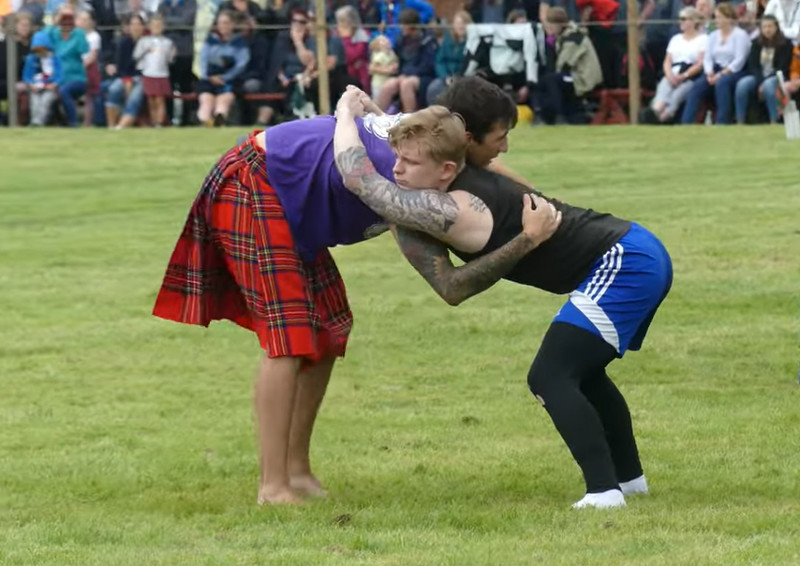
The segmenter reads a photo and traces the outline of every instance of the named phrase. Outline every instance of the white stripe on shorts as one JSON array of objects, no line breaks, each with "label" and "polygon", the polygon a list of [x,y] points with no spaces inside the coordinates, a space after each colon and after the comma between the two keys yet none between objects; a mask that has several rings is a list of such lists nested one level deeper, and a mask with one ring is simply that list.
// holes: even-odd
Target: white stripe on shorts
[{"label": "white stripe on shorts", "polygon": [[597,329],[605,341],[614,347],[617,352],[620,350],[619,337],[617,330],[612,322],[600,306],[593,300],[584,293],[579,291],[573,291],[570,295],[570,300],[575,306]]},{"label": "white stripe on shorts", "polygon": [[587,293],[594,302],[599,302],[602,297],[613,282],[621,267],[624,251],[624,247],[618,243],[612,248],[611,252],[613,252],[607,272],[608,278],[605,282],[605,284],[599,284],[597,289],[592,293]]}]

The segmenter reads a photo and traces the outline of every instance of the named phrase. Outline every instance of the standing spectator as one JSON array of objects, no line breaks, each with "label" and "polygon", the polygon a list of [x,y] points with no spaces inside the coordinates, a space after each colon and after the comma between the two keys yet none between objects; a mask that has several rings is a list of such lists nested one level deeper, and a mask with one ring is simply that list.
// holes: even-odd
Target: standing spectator
[{"label": "standing spectator", "polygon": [[424,31],[419,27],[420,19],[419,13],[413,9],[406,9],[400,14],[401,36],[396,45],[395,49],[398,53],[399,65],[399,76],[391,78],[384,84],[376,100],[376,104],[383,110],[387,110],[398,93],[403,112],[412,112],[425,103],[425,96],[429,85],[435,77],[435,59],[438,46],[434,36]]},{"label": "standing spectator", "polygon": [[435,12],[431,4],[423,0],[377,0],[377,5],[381,15],[381,27],[384,33],[390,40],[396,49],[402,34],[402,25],[401,16],[402,12],[408,9],[416,11],[418,15],[418,23],[426,24],[432,21],[435,17]]},{"label": "standing spectator", "polygon": [[[14,37],[4,36],[0,27],[0,101],[6,101],[8,86],[7,79],[11,79],[15,85],[15,90],[18,96],[25,94],[28,89],[23,79],[23,70],[26,58],[30,51],[33,27],[33,18],[27,13],[20,12],[16,14],[15,23]],[[17,58],[16,62],[17,76],[13,78],[8,76],[6,42],[11,40],[15,41],[17,49]],[[19,123],[25,123],[27,111],[26,99],[21,96],[18,114]]]},{"label": "standing spectator", "polygon": [[58,84],[60,80],[61,69],[59,60],[53,53],[53,45],[47,32],[41,31],[33,36],[31,51],[26,57],[23,72],[23,79],[29,91],[31,112],[31,126],[43,126],[47,125],[52,114],[52,109],[58,99]]},{"label": "standing spectator", "polygon": [[695,122],[701,102],[712,92],[717,106],[716,120],[717,124],[730,124],[734,90],[737,82],[743,75],[750,49],[751,42],[747,33],[736,25],[736,13],[729,3],[721,3],[716,7],[715,18],[717,29],[710,34],[704,58],[704,75],[694,81],[686,102],[681,120],[682,124],[691,124]]},{"label": "standing spectator", "polygon": [[779,118],[777,85],[778,86],[777,72],[782,70],[784,77],[788,77],[792,56],[792,43],[783,35],[776,17],[772,15],[765,15],[761,22],[760,34],[752,43],[747,65],[747,74],[738,81],[735,88],[735,111],[737,123],[742,124],[746,122],[747,112],[755,92],[759,101],[763,101],[766,107],[770,124],[776,124]]},{"label": "standing spectator", "polygon": [[460,76],[464,65],[467,25],[473,23],[469,12],[462,10],[453,15],[452,28],[445,31],[443,40],[436,54],[435,65],[436,79],[432,81],[427,90],[426,97],[427,104],[431,105],[441,92],[451,85],[456,77]]},{"label": "standing spectator", "polygon": [[163,0],[159,7],[159,12],[167,30],[166,35],[172,42],[176,49],[176,55],[170,66],[170,76],[173,90],[182,93],[188,93],[193,91],[194,76],[192,71],[193,59],[193,29],[197,10],[197,0]]},{"label": "standing spectator", "polygon": [[[220,5],[217,14],[217,18],[224,12],[230,12],[235,20],[239,15],[251,20],[254,25],[262,21],[262,10],[260,6],[252,0],[227,0]],[[214,23],[216,26],[216,17]]]},{"label": "standing spectator", "polygon": [[764,10],[764,16],[774,16],[778,23],[780,29],[785,37],[789,39],[794,44],[796,44],[800,35],[800,0],[769,0]]},{"label": "standing spectator", "polygon": [[95,28],[95,22],[91,12],[85,11],[78,13],[76,17],[76,25],[83,30],[86,36],[90,51],[82,56],[87,78],[87,89],[84,104],[84,126],[91,126],[95,114],[99,113],[96,109],[96,102],[101,102],[101,77],[99,61],[102,49],[102,38]]},{"label": "standing spectator", "polygon": [[580,13],[580,21],[584,23],[592,21],[595,25],[588,26],[588,34],[597,54],[600,63],[603,76],[606,83],[613,82],[614,73],[619,73],[620,69],[616,63],[619,53],[617,43],[618,37],[613,28],[619,8],[619,2],[612,0],[576,0],[576,6]]},{"label": "standing spectator", "polygon": [[[106,120],[109,128],[122,129],[133,126],[139,114],[144,97],[140,72],[136,65],[134,54],[135,45],[144,34],[146,27],[143,19],[139,14],[123,18],[123,30],[127,29],[127,33],[123,33],[116,42],[116,49],[115,64],[107,66],[107,74],[115,77],[109,86],[106,101]],[[120,109],[123,113],[120,119]]]},{"label": "standing spectator", "polygon": [[45,0],[25,0],[17,13],[17,17],[22,14],[28,14],[32,19],[34,29],[35,28],[39,28],[43,26],[45,13]]},{"label": "standing spectator", "polygon": [[698,30],[704,23],[696,8],[689,7],[682,9],[679,15],[681,33],[675,35],[670,41],[663,64],[664,76],[657,85],[655,96],[644,121],[665,123],[671,121],[686,99],[692,87],[692,81],[703,72],[703,61],[708,39],[707,35]]},{"label": "standing spectator", "polygon": [[369,34],[363,29],[358,11],[353,6],[344,6],[337,10],[335,16],[338,37],[341,41],[344,51],[344,56],[346,61],[347,75],[356,81],[359,87],[366,92],[370,94],[369,59]]},{"label": "standing spectator", "polygon": [[250,56],[246,41],[239,35],[235,33],[235,24],[233,12],[225,11],[217,16],[216,30],[209,34],[201,50],[200,57],[200,79],[198,83],[199,102],[198,117],[201,123],[208,126],[225,124],[232,105],[235,100],[234,87],[247,66]]},{"label": "standing spectator", "polygon": [[146,25],[152,15],[153,15],[154,11],[149,9],[144,3],[143,0],[124,0],[121,6],[117,6],[117,17],[121,20],[124,18],[130,18],[134,16],[139,16]]},{"label": "standing spectator", "polygon": [[87,76],[83,61],[83,55],[89,52],[89,46],[84,31],[75,27],[75,13],[71,5],[65,4],[59,10],[56,19],[56,25],[45,28],[54,47],[55,55],[59,58],[62,71],[61,80],[58,85],[61,102],[65,110],[67,125],[71,127],[77,127],[78,121],[76,100],[86,92],[87,84]]},{"label": "standing spectator", "polygon": [[701,26],[701,30],[708,34],[716,30],[716,25],[713,18],[715,10],[715,0],[696,0],[695,8],[697,9],[703,19],[703,23]]},{"label": "standing spectator", "polygon": [[548,124],[558,123],[562,119],[569,123],[581,123],[585,121],[581,106],[581,98],[602,83],[602,71],[595,51],[587,34],[568,19],[566,11],[561,8],[550,8],[547,12],[546,28],[548,34],[556,38],[554,49],[554,68],[543,75],[540,80],[542,87],[541,100],[543,119]]},{"label": "standing spectator", "polygon": [[164,26],[163,20],[160,16],[156,15],[151,18],[149,25],[150,35],[140,38],[136,44],[133,55],[138,67],[141,71],[143,92],[147,100],[149,117],[154,127],[160,127],[164,125],[166,117],[166,99],[172,92],[169,76],[169,66],[175,55],[176,50],[171,40],[163,36]]},{"label": "standing spectator", "polygon": [[399,66],[399,61],[396,53],[393,49],[390,40],[384,35],[377,35],[370,43],[370,57],[369,72],[371,76],[371,92],[373,99],[377,99],[381,90],[387,81],[397,74]]},{"label": "standing spectator", "polygon": [[381,22],[381,14],[378,4],[373,0],[356,0],[356,7],[358,11],[360,19],[363,25],[370,27],[369,32],[377,28]]}]

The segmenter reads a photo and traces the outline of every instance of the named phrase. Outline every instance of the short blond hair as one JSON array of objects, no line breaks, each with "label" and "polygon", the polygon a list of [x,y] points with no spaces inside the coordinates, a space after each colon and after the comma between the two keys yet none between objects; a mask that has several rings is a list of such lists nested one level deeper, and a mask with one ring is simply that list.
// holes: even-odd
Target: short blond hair
[{"label": "short blond hair", "polygon": [[455,162],[460,167],[464,164],[468,142],[464,119],[458,114],[452,112],[444,106],[434,105],[408,115],[389,130],[389,143],[394,150],[401,144],[411,141],[418,143],[424,154],[439,164],[449,161]]}]

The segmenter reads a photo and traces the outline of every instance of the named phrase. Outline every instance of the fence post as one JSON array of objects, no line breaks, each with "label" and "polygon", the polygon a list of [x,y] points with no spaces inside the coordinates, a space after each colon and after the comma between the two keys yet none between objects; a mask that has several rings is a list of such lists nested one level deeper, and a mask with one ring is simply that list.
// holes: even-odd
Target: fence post
[{"label": "fence post", "polygon": [[639,42],[638,23],[639,17],[638,0],[627,0],[627,40],[628,62],[629,115],[630,123],[634,125],[638,124],[639,111],[641,100],[640,75],[639,68]]},{"label": "fence post", "polygon": [[330,102],[330,92],[328,62],[326,11],[325,0],[315,0],[316,41],[317,53],[318,82],[319,114],[326,115],[331,113]]},{"label": "fence post", "polygon": [[18,81],[17,54],[17,46],[15,38],[15,19],[14,14],[9,14],[4,17],[5,29],[7,76],[8,122],[10,127],[14,127],[18,126],[18,104],[16,86]]}]

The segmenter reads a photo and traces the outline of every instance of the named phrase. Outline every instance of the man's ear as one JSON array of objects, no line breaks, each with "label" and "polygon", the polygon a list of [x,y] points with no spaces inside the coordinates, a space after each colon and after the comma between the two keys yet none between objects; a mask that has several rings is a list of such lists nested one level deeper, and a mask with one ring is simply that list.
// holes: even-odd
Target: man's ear
[{"label": "man's ear", "polygon": [[471,133],[469,132],[465,132],[468,146],[473,142],[473,137]]},{"label": "man's ear", "polygon": [[443,181],[452,181],[457,174],[459,169],[457,164],[452,161],[445,161],[442,165],[443,169],[441,179]]}]

